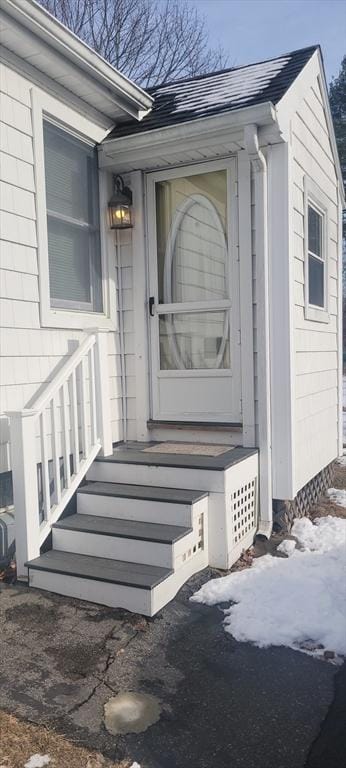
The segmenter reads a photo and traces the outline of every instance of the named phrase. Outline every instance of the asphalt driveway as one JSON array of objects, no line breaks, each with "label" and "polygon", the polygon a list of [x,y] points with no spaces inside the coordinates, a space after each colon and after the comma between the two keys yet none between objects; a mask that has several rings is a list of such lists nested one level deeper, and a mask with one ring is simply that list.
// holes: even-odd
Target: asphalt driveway
[{"label": "asphalt driveway", "polygon": [[[1,586],[0,602],[1,708],[31,722],[52,726],[71,739],[116,760],[132,757],[144,768],[341,768],[346,754],[346,669],[285,648],[261,649],[235,641],[223,631],[221,609],[189,603],[189,597],[212,573],[204,572],[190,580],[174,601],[152,620],[19,586]],[[159,703],[161,718],[142,733],[114,736],[104,728],[103,707],[110,698],[123,691],[151,694]]]}]

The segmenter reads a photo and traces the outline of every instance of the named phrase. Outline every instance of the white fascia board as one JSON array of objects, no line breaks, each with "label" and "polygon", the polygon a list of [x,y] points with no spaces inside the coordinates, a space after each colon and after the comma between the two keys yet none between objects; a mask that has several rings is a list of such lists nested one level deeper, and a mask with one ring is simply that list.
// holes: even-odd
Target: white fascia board
[{"label": "white fascia board", "polygon": [[322,55],[320,49],[317,52],[320,69],[320,79],[319,79],[322,95],[323,93],[324,104],[326,112],[326,116],[332,149],[337,172],[339,182],[341,203],[343,208],[345,208],[346,202],[344,185],[340,159],[337,147],[336,139],[333,120],[331,112],[328,91],[328,89],[323,61]]},{"label": "white fascia board", "polygon": [[319,48],[318,48],[288,89],[280,101],[276,106],[278,125],[283,138],[287,141],[289,141],[290,122],[306,92],[307,87],[314,84],[316,77],[318,78],[324,103],[325,113],[334,161],[340,189],[341,200],[344,208],[345,204],[345,197],[342,172],[337,147],[333,122],[328,95],[328,90],[322,56]]},{"label": "white fascia board", "polygon": [[135,150],[137,159],[162,154],[163,148],[176,152],[177,142],[180,150],[184,152],[184,144],[203,138],[204,144],[208,138],[221,139],[221,136],[230,138],[232,132],[241,131],[246,124],[253,123],[261,127],[275,125],[277,121],[275,108],[271,102],[266,102],[259,105],[226,112],[216,116],[210,116],[160,128],[132,134],[116,138],[106,138],[99,148],[100,154],[100,167],[106,167],[118,160],[124,161],[127,156],[130,160]]},{"label": "white fascia board", "polygon": [[109,64],[97,53],[37,3],[32,0],[3,0],[2,10],[24,27],[34,34],[33,45],[37,53],[37,37],[64,56],[65,64],[68,60],[73,67],[83,71],[112,96],[115,102],[119,102],[123,109],[138,119],[142,119],[151,109],[153,101],[152,97]]}]

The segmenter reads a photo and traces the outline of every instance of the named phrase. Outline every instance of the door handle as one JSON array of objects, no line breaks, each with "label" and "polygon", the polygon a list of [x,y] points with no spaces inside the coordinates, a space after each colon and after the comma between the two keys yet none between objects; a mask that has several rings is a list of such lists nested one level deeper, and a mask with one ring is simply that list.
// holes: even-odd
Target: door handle
[{"label": "door handle", "polygon": [[155,303],[155,298],[156,297],[152,296],[149,299],[149,313],[152,318],[154,316],[154,312],[153,310]]}]

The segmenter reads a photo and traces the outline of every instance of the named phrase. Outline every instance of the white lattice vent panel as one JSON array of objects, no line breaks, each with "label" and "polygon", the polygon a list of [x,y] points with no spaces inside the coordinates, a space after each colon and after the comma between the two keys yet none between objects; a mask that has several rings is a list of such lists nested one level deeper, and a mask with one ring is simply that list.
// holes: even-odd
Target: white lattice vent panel
[{"label": "white lattice vent panel", "polygon": [[232,525],[233,540],[234,544],[239,544],[255,527],[257,522],[256,518],[257,512],[257,478],[255,477],[242,485],[231,493]]},{"label": "white lattice vent panel", "polygon": [[186,548],[181,554],[180,560],[182,564],[186,563],[190,559],[199,552],[204,549],[204,515],[202,514],[197,516],[194,520],[193,532],[191,534],[188,538]]}]

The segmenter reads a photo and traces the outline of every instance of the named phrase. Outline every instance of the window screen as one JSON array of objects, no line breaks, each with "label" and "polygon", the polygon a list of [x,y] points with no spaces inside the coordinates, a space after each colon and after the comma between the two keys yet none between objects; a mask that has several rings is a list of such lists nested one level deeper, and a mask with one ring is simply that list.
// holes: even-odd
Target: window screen
[{"label": "window screen", "polygon": [[51,306],[98,312],[102,311],[101,268],[99,223],[97,154],[95,148],[86,144],[45,120],[44,125],[44,140],[49,266]]},{"label": "window screen", "polygon": [[325,265],[323,249],[323,215],[310,205],[308,205],[308,280],[309,304],[317,307],[324,308],[325,304]]}]

